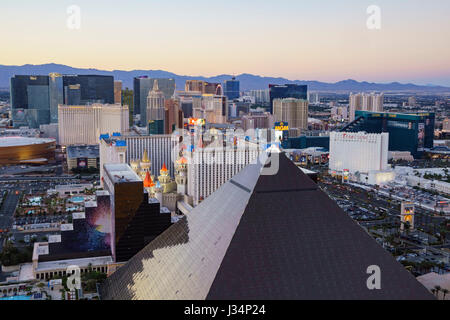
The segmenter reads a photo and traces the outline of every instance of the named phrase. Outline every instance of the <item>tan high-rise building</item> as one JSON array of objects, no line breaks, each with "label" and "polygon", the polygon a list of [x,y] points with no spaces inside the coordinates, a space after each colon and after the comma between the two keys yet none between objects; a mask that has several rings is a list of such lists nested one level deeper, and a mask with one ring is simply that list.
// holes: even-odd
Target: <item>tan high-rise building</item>
[{"label": "tan high-rise building", "polygon": [[165,107],[164,130],[164,134],[171,134],[175,130],[183,128],[183,124],[184,116],[182,111],[179,106],[179,101],[175,99],[169,99],[165,101]]},{"label": "tan high-rise building", "polygon": [[242,127],[244,131],[246,131],[252,129],[269,129],[273,128],[274,124],[274,119],[273,115],[267,112],[261,113],[263,112],[257,112],[259,113],[254,112],[256,113],[251,113],[247,115],[242,116],[241,121],[242,119]]},{"label": "tan high-rise building", "polygon": [[349,100],[349,120],[350,122],[355,120],[355,111],[358,110],[366,111],[381,112],[383,111],[384,97],[383,93],[379,94],[373,93],[360,93],[354,94],[350,93]]},{"label": "tan high-rise building", "polygon": [[107,134],[111,135],[114,133],[126,134],[129,130],[129,113],[128,106],[100,104],[95,104],[91,105],[71,106],[63,105],[59,105],[58,110],[58,118],[59,144],[63,145],[86,144],[99,144],[99,139],[101,134]]},{"label": "tan high-rise building", "polygon": [[202,94],[208,94],[223,95],[223,89],[221,84],[219,83],[210,83],[205,81],[197,80],[187,80],[185,83],[185,91],[188,92],[199,92]]},{"label": "tan high-rise building", "polygon": [[117,104],[122,104],[122,81],[114,81],[114,103]]},{"label": "tan high-rise building", "polygon": [[165,113],[165,106],[164,108],[165,101],[165,97],[163,92],[159,88],[158,84],[158,80],[154,81],[153,89],[149,93],[147,99],[147,106],[146,119],[145,123],[147,124],[149,120],[163,120]]},{"label": "tan high-rise building", "polygon": [[209,94],[204,94],[202,97],[202,109],[204,113],[204,117],[208,123],[215,123],[219,124],[227,122],[228,114],[228,105],[226,96]]},{"label": "tan high-rise building", "polygon": [[194,91],[197,92],[204,93],[204,87],[206,86],[206,82],[205,81],[195,80],[187,80],[185,83],[185,90],[186,92],[190,92]]},{"label": "tan high-rise building", "polygon": [[276,122],[287,122],[290,128],[295,128],[305,130],[308,128],[308,105],[309,105],[307,100],[291,98],[287,98],[283,99],[275,99],[273,102],[273,112]]}]

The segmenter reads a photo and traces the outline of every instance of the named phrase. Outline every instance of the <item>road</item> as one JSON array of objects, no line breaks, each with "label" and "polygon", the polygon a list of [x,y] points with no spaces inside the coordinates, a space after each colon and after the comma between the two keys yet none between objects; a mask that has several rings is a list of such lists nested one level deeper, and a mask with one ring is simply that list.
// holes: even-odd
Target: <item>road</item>
[{"label": "road", "polygon": [[[8,194],[5,199],[0,210],[0,229],[11,229],[11,228],[13,221],[13,217],[14,213],[19,201],[20,197],[20,191],[18,195],[15,191],[9,190]],[[2,250],[3,246],[3,241],[0,241],[0,251]]]}]

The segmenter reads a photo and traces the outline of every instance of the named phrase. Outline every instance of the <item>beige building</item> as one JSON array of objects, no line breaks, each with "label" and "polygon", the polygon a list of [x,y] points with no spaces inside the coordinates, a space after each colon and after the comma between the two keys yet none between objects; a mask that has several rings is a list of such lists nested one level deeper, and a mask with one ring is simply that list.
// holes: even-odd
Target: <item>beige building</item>
[{"label": "beige building", "polygon": [[274,118],[272,114],[265,112],[254,112],[256,113],[251,113],[242,117],[242,127],[244,131],[246,131],[252,129],[269,129],[273,128],[274,124]]},{"label": "beige building", "polygon": [[117,104],[122,104],[122,81],[120,81],[116,80],[115,82],[114,80],[114,103]]},{"label": "beige building", "polygon": [[287,122],[290,128],[294,128],[306,130],[308,127],[308,101],[306,100],[291,98],[286,98],[284,99],[275,99],[273,102],[273,114],[276,122]]},{"label": "beige building", "polygon": [[159,88],[158,84],[158,80],[154,81],[153,89],[149,93],[147,99],[146,119],[140,119],[147,125],[149,120],[164,120],[165,110],[165,97],[163,92]]},{"label": "beige building", "polygon": [[442,131],[446,133],[449,132],[450,132],[450,119],[448,118],[446,118],[443,122],[443,127]]},{"label": "beige building", "polygon": [[349,100],[349,122],[353,121],[355,118],[355,111],[358,110],[378,112],[383,112],[384,95],[383,93],[379,94],[373,93],[358,93],[356,94],[350,93]]},{"label": "beige building", "polygon": [[61,104],[58,108],[58,122],[59,144],[67,146],[67,145],[82,144],[93,145],[99,143],[99,138],[101,134],[108,134],[119,133],[124,134],[129,131],[129,113],[128,106],[101,104],[95,104],[91,105],[71,106]]},{"label": "beige building", "polygon": [[202,97],[202,108],[204,115],[205,120],[209,123],[217,123],[219,124],[227,122],[228,114],[228,107],[227,100],[226,96],[209,94],[204,94]]}]

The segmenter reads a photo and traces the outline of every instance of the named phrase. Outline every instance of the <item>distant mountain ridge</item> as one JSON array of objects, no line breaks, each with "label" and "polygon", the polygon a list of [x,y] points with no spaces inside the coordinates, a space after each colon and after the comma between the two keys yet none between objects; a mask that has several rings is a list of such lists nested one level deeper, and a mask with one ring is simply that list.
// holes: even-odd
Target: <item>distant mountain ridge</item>
[{"label": "distant mountain ridge", "polygon": [[[123,80],[123,87],[133,88],[133,78],[139,76],[147,76],[157,78],[173,78],[176,82],[177,90],[184,90],[185,80],[192,79],[223,83],[226,79],[231,79],[232,75],[223,74],[211,77],[178,75],[173,73],[161,70],[136,70],[128,71],[118,70],[108,71],[93,69],[74,68],[69,66],[50,63],[52,64],[13,66],[0,65],[0,88],[9,88],[10,78],[14,75],[46,75],[52,72],[64,74],[87,74],[112,75],[117,80]],[[270,84],[293,84],[308,85],[308,89],[314,91],[340,91],[344,92],[351,91],[397,91],[450,92],[450,88],[441,86],[427,85],[404,84],[396,82],[390,83],[370,83],[365,81],[361,82],[349,79],[333,83],[329,83],[317,81],[291,80],[279,77],[264,77],[245,73],[236,76],[236,79],[240,81],[241,90],[265,89]]]}]

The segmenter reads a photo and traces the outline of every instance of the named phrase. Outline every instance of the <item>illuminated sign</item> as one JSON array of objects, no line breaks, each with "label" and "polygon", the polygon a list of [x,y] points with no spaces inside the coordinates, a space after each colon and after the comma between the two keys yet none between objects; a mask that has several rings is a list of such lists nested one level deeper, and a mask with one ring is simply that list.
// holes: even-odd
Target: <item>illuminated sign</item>
[{"label": "illuminated sign", "polygon": [[205,119],[199,118],[189,118],[189,125],[204,126],[206,123]]},{"label": "illuminated sign", "polygon": [[283,141],[288,139],[289,133],[289,127],[287,122],[276,122],[274,126],[275,134],[276,141]]},{"label": "illuminated sign", "polygon": [[275,131],[288,131],[289,129],[288,123],[286,122],[276,122],[274,127]]}]

